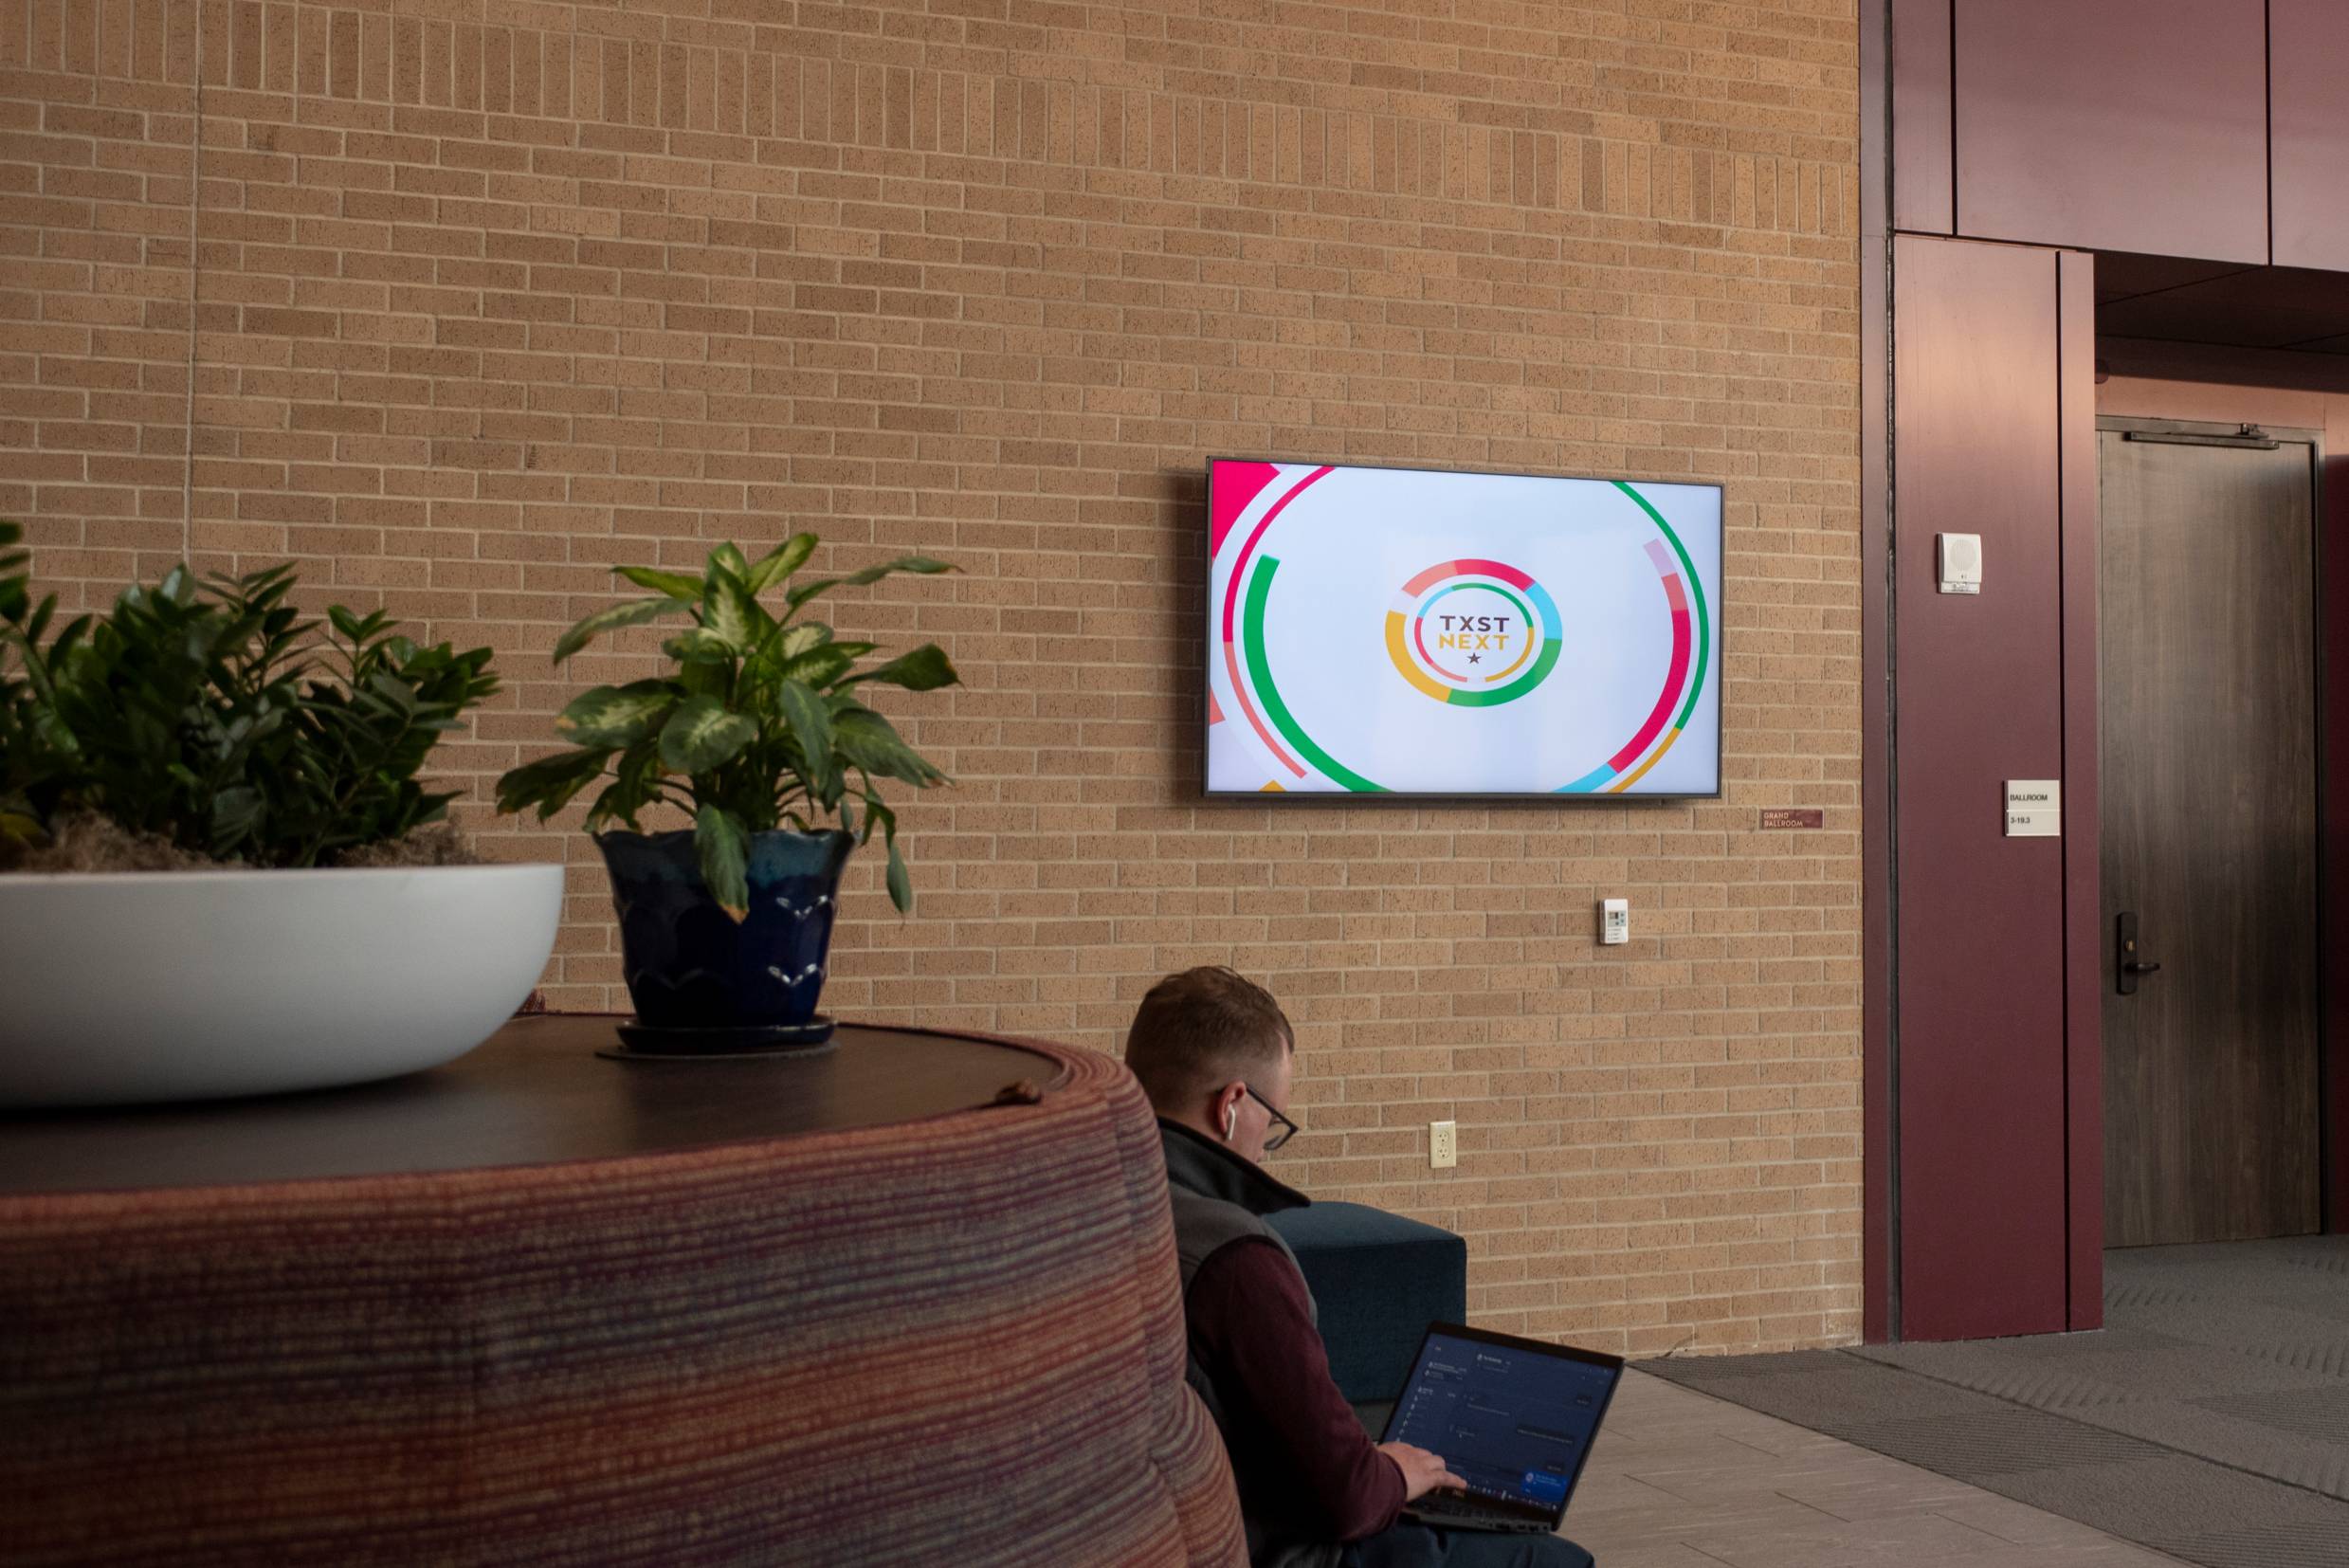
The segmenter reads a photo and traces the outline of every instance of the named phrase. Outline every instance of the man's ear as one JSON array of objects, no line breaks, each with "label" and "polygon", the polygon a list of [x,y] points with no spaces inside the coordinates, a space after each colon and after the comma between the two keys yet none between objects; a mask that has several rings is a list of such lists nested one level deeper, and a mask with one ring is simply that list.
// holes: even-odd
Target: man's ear
[{"label": "man's ear", "polygon": [[1211,1103],[1211,1124],[1228,1143],[1236,1138],[1237,1116],[1239,1103],[1246,1094],[1245,1085],[1241,1081],[1235,1080],[1217,1090]]}]

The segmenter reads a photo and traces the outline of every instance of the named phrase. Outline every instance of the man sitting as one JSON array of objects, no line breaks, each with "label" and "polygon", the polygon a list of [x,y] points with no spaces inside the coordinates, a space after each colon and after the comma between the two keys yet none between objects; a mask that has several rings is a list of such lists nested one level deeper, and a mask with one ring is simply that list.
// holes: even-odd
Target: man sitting
[{"label": "man sitting", "polygon": [[1333,1379],[1304,1280],[1285,1243],[1261,1216],[1311,1201],[1263,1171],[1260,1158],[1298,1129],[1285,1113],[1292,1079],[1295,1036],[1280,1007],[1266,991],[1229,969],[1207,966],[1164,978],[1147,994],[1129,1030],[1125,1058],[1160,1118],[1191,1352],[1187,1376],[1217,1422],[1232,1464],[1253,1564],[1263,1568],[1590,1568],[1591,1556],[1564,1539],[1436,1529],[1397,1519],[1405,1504],[1437,1487],[1461,1486],[1440,1456],[1404,1443],[1374,1445]]}]

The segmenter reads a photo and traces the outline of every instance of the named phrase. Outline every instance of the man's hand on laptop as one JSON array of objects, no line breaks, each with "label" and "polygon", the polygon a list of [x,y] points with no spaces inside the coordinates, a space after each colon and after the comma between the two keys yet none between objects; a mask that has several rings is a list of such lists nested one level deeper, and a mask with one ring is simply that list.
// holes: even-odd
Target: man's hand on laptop
[{"label": "man's hand on laptop", "polygon": [[1465,1488],[1465,1482],[1448,1468],[1446,1462],[1440,1455],[1407,1443],[1390,1442],[1378,1445],[1379,1450],[1397,1466],[1406,1483],[1406,1502],[1413,1501],[1439,1487]]}]

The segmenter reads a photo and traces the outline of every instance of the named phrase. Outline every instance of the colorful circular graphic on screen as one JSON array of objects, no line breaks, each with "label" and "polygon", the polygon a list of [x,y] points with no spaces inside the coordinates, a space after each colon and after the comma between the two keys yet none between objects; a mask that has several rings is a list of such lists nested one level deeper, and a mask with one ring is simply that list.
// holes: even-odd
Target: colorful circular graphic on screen
[{"label": "colorful circular graphic on screen", "polygon": [[1459,705],[1488,706],[1508,702],[1536,689],[1557,665],[1562,644],[1559,613],[1550,594],[1528,574],[1497,560],[1470,558],[1438,562],[1408,579],[1386,613],[1386,647],[1397,671],[1414,689],[1437,701]]},{"label": "colorful circular graphic on screen", "polygon": [[[1210,731],[1228,722],[1248,734],[1272,771],[1260,789],[1324,788],[1382,793],[1393,786],[1358,770],[1373,763],[1357,734],[1343,741],[1308,699],[1296,703],[1277,672],[1266,623],[1285,557],[1284,514],[1334,473],[1365,473],[1324,465],[1218,463],[1211,482],[1211,633],[1218,668],[1208,697]],[[1568,628],[1556,595],[1513,561],[1466,555],[1420,569],[1375,612],[1393,673],[1414,692],[1452,712],[1496,707],[1543,689],[1545,703],[1555,695]],[[1575,756],[1533,787],[1560,794],[1629,793],[1672,751],[1696,718],[1715,661],[1713,616],[1698,564],[1663,511],[1631,482],[1559,480],[1579,489],[1575,505],[1591,505],[1591,492],[1607,492],[1629,502],[1639,521],[1616,532],[1630,552],[1613,570],[1647,576],[1658,592],[1655,641],[1642,640],[1637,657],[1654,683],[1615,730],[1577,738]],[[1593,634],[1578,617],[1575,636]]]}]

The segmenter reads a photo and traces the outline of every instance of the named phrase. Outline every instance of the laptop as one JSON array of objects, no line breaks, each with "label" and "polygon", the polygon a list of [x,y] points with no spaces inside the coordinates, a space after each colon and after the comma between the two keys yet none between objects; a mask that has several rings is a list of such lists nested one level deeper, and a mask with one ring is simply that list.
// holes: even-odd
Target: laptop
[{"label": "laptop", "polygon": [[1407,1506],[1407,1514],[1429,1525],[1549,1534],[1558,1529],[1626,1363],[1618,1357],[1442,1322],[1431,1323],[1381,1440],[1411,1444],[1441,1455],[1466,1487],[1429,1492]]}]

